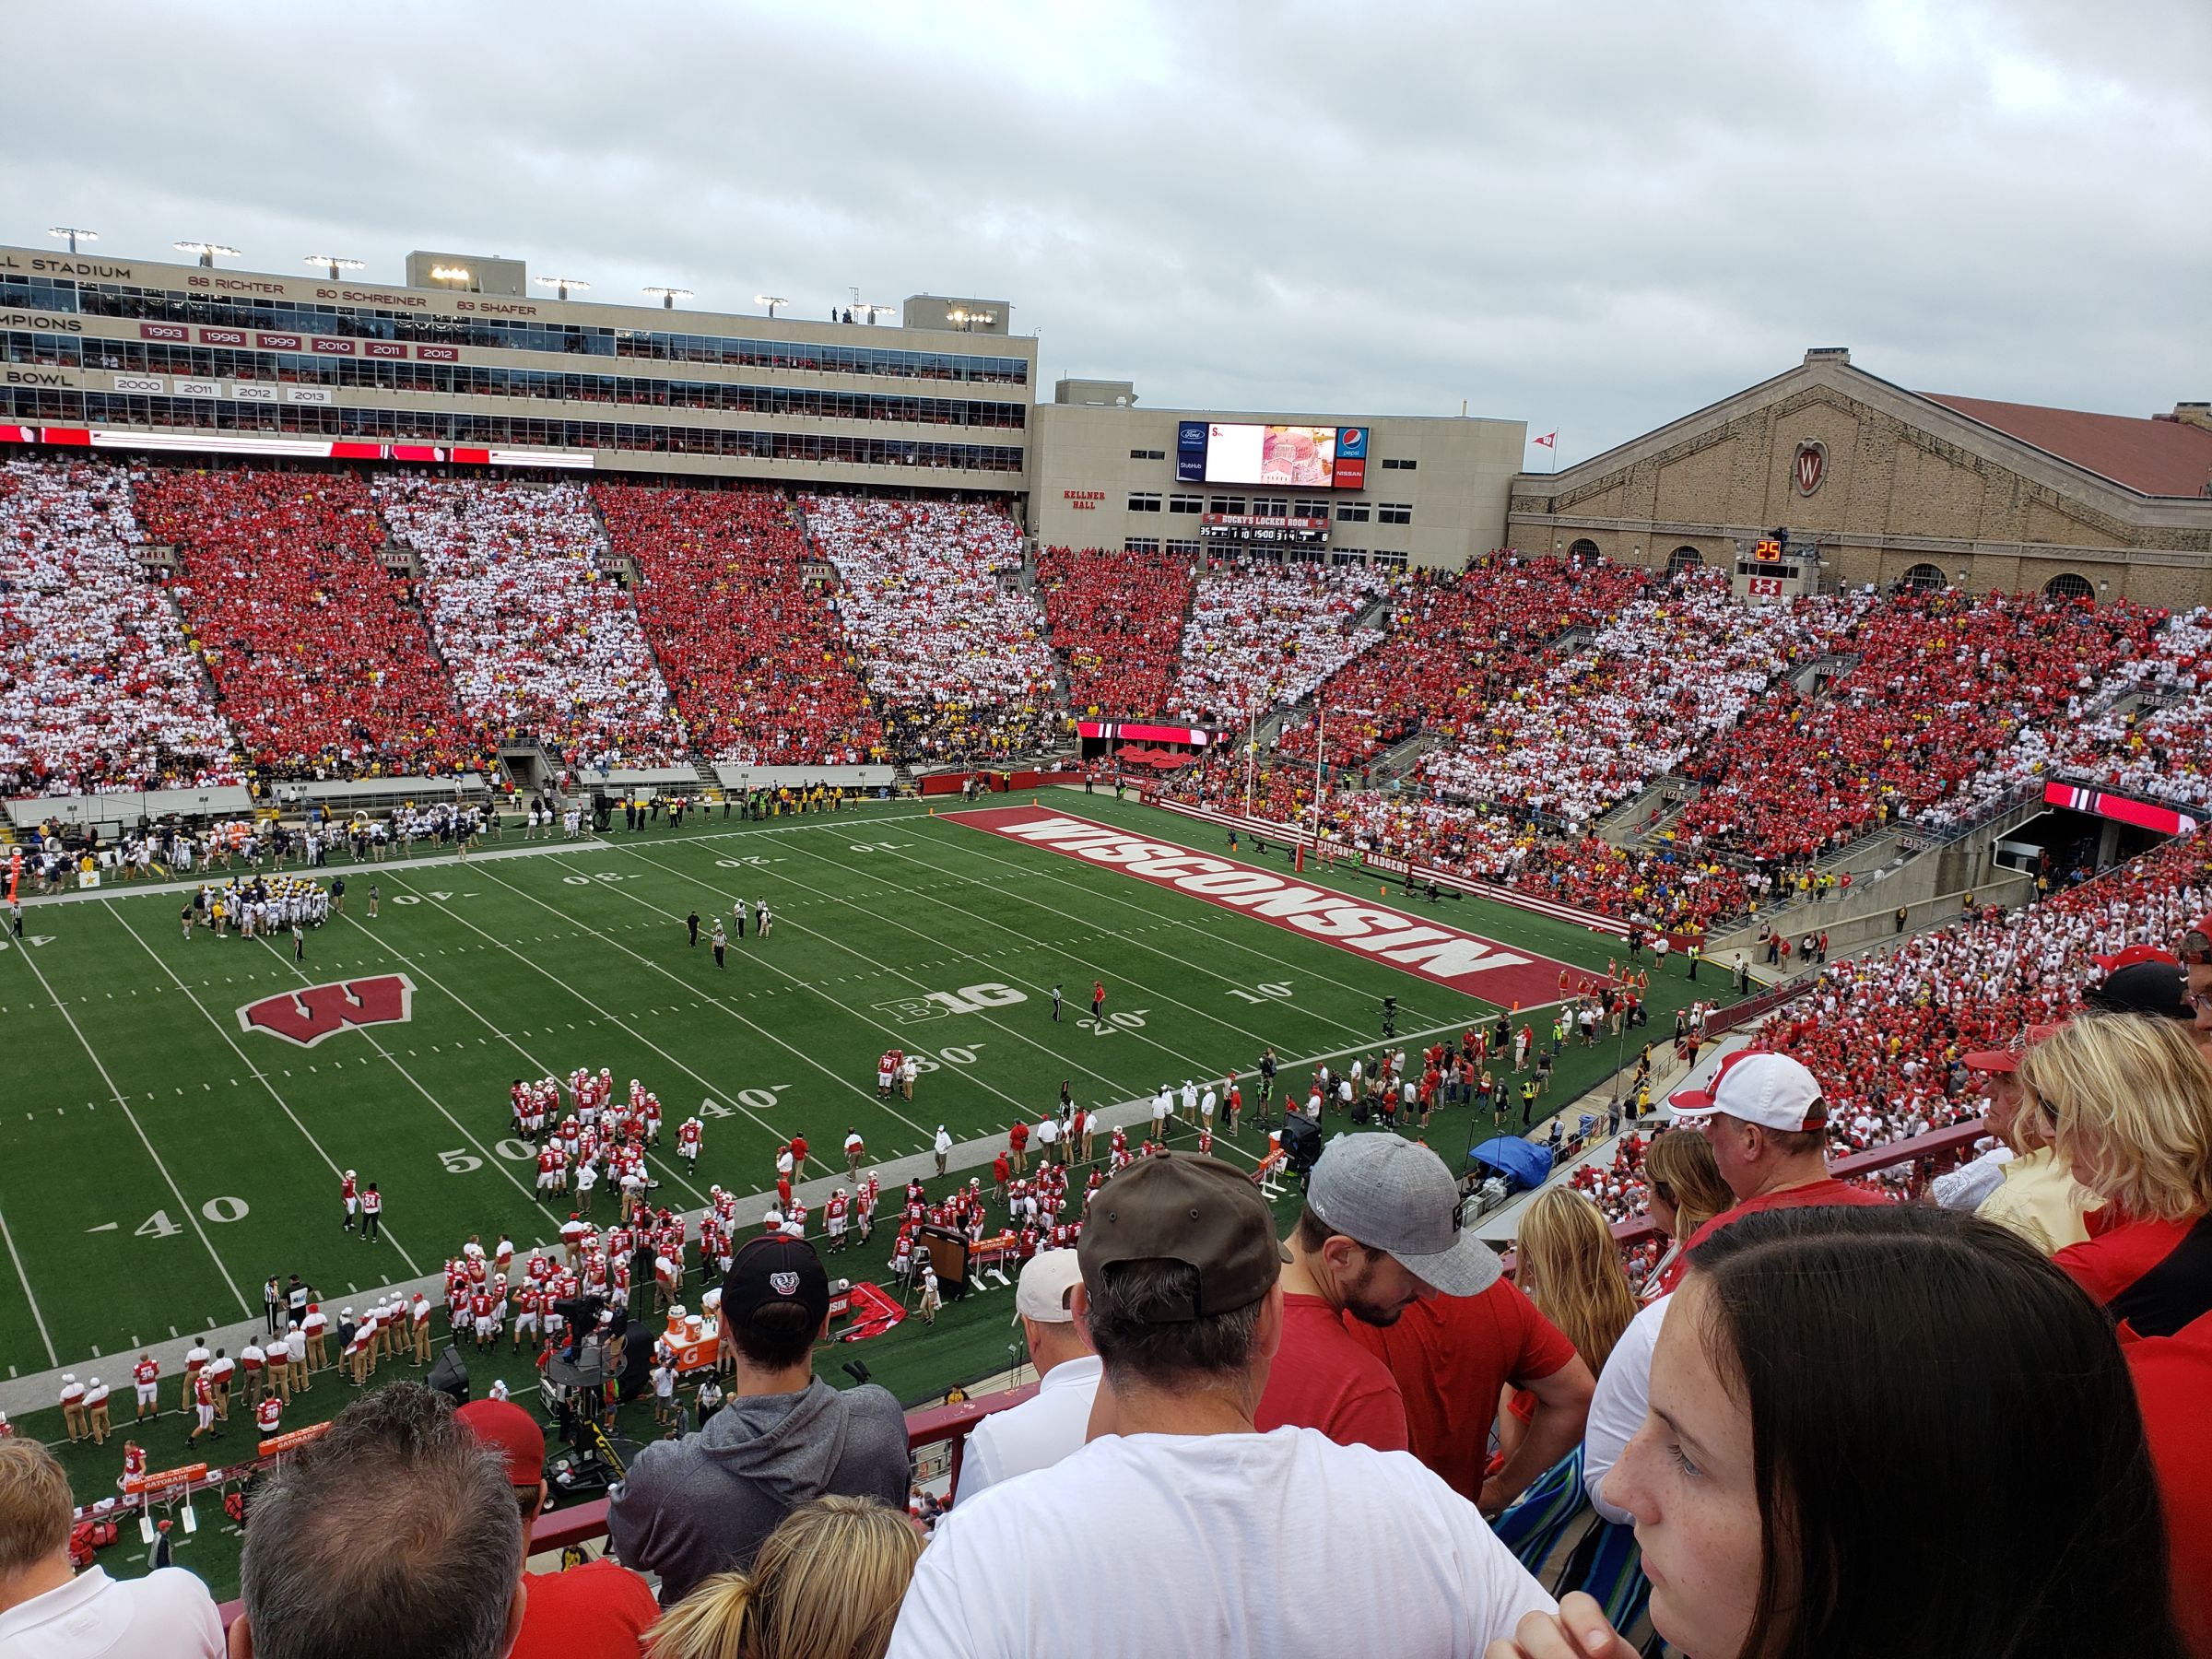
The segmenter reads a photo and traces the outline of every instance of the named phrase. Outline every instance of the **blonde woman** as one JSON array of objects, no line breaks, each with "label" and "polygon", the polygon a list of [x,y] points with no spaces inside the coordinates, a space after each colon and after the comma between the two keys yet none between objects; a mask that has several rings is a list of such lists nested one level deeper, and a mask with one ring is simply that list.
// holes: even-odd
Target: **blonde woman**
[{"label": "blonde woman", "polygon": [[865,1499],[832,1495],[794,1509],[761,1543],[750,1572],[727,1572],[707,1579],[663,1616],[647,1639],[646,1659],[882,1659],[924,1539],[906,1514]]},{"label": "blonde woman", "polygon": [[2077,1018],[2025,1050],[2018,1072],[2025,1112],[2040,1115],[2059,1160],[2105,1207],[2088,1220],[2087,1241],[2059,1251],[2053,1260],[2119,1322],[2131,1320],[2141,1335],[2171,1334],[2147,1327],[2159,1306],[2172,1307],[2175,1293],[2209,1290],[2189,1255],[2167,1261],[2212,1216],[2212,1069],[2180,1022],[2133,1015],[2091,1013]]},{"label": "blonde woman", "polygon": [[[1638,1303],[1620,1263],[1618,1248],[1602,1214],[1591,1201],[1571,1187],[1554,1184],[1539,1194],[1523,1215],[1518,1237],[1516,1282],[1536,1306],[1570,1340],[1595,1377],[1638,1309]],[[1507,1388],[1498,1421],[1500,1450],[1509,1460],[1523,1436],[1535,1404],[1533,1396]]]},{"label": "blonde woman", "polygon": [[1650,1301],[1667,1292],[1681,1274],[1681,1253],[1687,1241],[1713,1218],[1734,1206],[1736,1199],[1721,1174],[1709,1138],[1694,1129],[1671,1129],[1656,1136],[1645,1152],[1642,1171],[1652,1224],[1669,1240],[1669,1247],[1645,1280],[1641,1300]]}]

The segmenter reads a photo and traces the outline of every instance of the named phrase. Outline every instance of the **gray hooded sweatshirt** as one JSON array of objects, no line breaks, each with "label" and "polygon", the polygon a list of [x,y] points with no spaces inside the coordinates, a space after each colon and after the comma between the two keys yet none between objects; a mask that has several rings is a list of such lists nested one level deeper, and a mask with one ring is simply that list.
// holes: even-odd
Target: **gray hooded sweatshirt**
[{"label": "gray hooded sweatshirt", "polygon": [[759,1545],[790,1510],[814,1498],[830,1494],[864,1497],[903,1509],[911,1486],[904,1416],[895,1397],[880,1386],[862,1385],[841,1393],[816,1377],[803,1392],[731,1399],[698,1433],[645,1446],[628,1465],[626,1479],[612,1489],[607,1514],[610,1541],[623,1564],[661,1577],[661,1605],[671,1606],[704,1579],[719,1571],[748,1569]]}]

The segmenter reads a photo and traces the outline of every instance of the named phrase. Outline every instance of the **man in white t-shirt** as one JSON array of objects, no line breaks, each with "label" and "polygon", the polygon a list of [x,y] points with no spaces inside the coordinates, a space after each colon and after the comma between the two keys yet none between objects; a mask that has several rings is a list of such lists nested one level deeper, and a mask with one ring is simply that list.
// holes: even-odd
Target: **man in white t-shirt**
[{"label": "man in white t-shirt", "polygon": [[1082,1448],[1102,1368],[1084,1327],[1074,1319],[1073,1294],[1082,1280],[1076,1251],[1061,1249],[1038,1253],[1021,1270],[1017,1291],[1017,1311],[1040,1382],[1039,1392],[1021,1405],[984,1418],[970,1435],[964,1453],[956,1497],[959,1501],[1014,1477],[1053,1465]]},{"label": "man in white t-shirt", "polygon": [[[1133,1162],[1093,1197],[1077,1253],[1083,1278],[1072,1308],[1103,1365],[1087,1446],[1053,1465],[965,1498],[940,1522],[902,1605],[888,1659],[978,1659],[1060,1652],[1266,1653],[1272,1659],[1339,1659],[1385,1638],[1390,1652],[1477,1659],[1490,1641],[1510,1640],[1522,1617],[1557,1607],[1465,1501],[1408,1453],[1335,1444],[1312,1429],[1254,1431],[1253,1416],[1282,1335],[1281,1253],[1266,1202],[1251,1181],[1215,1158],[1169,1153]],[[1346,1536],[1362,1541],[1360,1571],[1313,1576]]]},{"label": "man in white t-shirt", "polygon": [[30,1656],[100,1655],[114,1659],[160,1654],[165,1659],[218,1659],[225,1652],[222,1620],[205,1583],[185,1570],[167,1566],[128,1579],[110,1579],[99,1564],[75,1574],[68,1547],[74,1513],[69,1484],[57,1462],[39,1441],[27,1436],[0,1437],[0,1495],[5,1495],[8,1530],[5,1569],[0,1569],[0,1653]]}]

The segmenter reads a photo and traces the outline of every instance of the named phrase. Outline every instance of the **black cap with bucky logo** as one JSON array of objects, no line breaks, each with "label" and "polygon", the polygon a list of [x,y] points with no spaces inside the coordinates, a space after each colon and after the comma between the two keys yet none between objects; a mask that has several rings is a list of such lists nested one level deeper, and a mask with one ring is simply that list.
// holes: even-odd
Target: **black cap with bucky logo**
[{"label": "black cap with bucky logo", "polygon": [[1220,1160],[1206,1155],[1169,1152],[1140,1158],[1103,1184],[1092,1198],[1077,1251],[1084,1280],[1094,1296],[1117,1266],[1138,1262],[1175,1261],[1196,1270],[1196,1293],[1177,1311],[1163,1314],[1159,1323],[1184,1323],[1247,1308],[1272,1288],[1288,1256],[1277,1238],[1274,1216],[1255,1183]]},{"label": "black cap with bucky logo", "polygon": [[791,1304],[806,1309],[809,1326],[818,1327],[828,1315],[830,1298],[827,1272],[813,1247],[803,1240],[777,1233],[753,1239],[739,1250],[723,1284],[721,1316],[734,1327],[749,1326],[759,1309],[773,1304]]}]

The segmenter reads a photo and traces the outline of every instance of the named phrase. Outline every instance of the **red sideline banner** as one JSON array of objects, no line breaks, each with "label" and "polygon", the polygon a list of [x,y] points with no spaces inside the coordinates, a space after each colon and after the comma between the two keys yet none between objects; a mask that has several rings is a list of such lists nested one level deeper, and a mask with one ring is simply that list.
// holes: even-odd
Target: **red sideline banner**
[{"label": "red sideline banner", "polygon": [[994,793],[1040,788],[1047,785],[1081,782],[1083,773],[1074,771],[1051,771],[1032,770],[1009,771],[994,770],[971,772],[943,772],[925,775],[919,780],[919,794],[927,796],[959,793],[971,776],[981,790]]},{"label": "red sideline banner", "polygon": [[1141,880],[1363,954],[1433,982],[1503,1006],[1531,1007],[1556,1000],[1561,974],[1575,971],[1557,959],[1524,954],[1438,921],[1334,890],[1301,885],[1288,875],[1207,854],[1039,806],[991,808],[949,815],[954,821],[990,833],[1115,868]]},{"label": "red sideline banner", "polygon": [[[1434,881],[1439,887],[1550,917],[1624,938],[1629,927],[1624,920],[1418,864],[1411,868],[1416,881]],[[1174,814],[1282,841],[1287,845],[1298,840],[1310,840],[1310,831],[1264,819],[1190,806],[1147,792],[1139,795],[1142,803]],[[1363,860],[1365,866],[1401,876],[1406,871],[1407,861],[1385,855],[1367,854]],[[1674,932],[1667,935],[1671,947],[1681,948],[1699,935]],[[1341,856],[1360,856],[1346,849]]]}]

